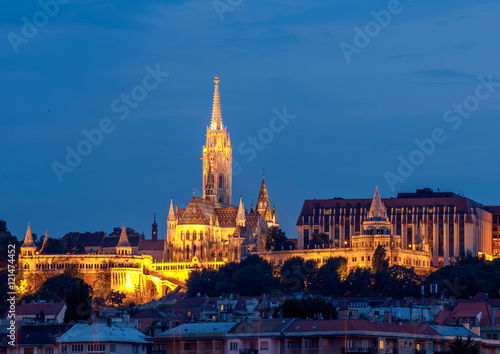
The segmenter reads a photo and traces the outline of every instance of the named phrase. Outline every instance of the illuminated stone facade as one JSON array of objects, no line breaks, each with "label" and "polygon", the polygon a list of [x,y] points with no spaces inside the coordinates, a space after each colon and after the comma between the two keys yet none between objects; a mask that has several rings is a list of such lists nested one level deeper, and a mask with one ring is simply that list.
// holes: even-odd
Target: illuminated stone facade
[{"label": "illuminated stone facade", "polygon": [[[400,236],[394,233],[393,226],[389,218],[377,188],[367,213],[361,222],[359,232],[352,235],[348,240],[344,240],[343,247],[333,247],[309,249],[310,248],[277,252],[259,252],[258,254],[276,266],[280,266],[289,258],[299,256],[306,260],[313,260],[320,266],[324,264],[329,257],[343,257],[347,259],[348,270],[352,270],[358,267],[371,267],[374,250],[380,245],[385,248],[388,261],[390,266],[397,265],[414,268],[417,273],[422,274],[430,273],[432,264],[431,255],[427,239],[422,228],[417,230],[412,246],[408,247],[403,244]],[[317,234],[325,231],[318,229]],[[300,244],[304,245],[304,239]]]},{"label": "illuminated stone facade", "polygon": [[[499,207],[486,207],[468,198],[447,192],[434,192],[428,188],[412,193],[400,193],[397,198],[383,199],[384,204],[387,208],[387,216],[394,234],[401,236],[401,250],[414,249],[420,235],[428,244],[432,256],[431,265],[435,267],[444,266],[452,264],[460,257],[470,252],[474,255],[484,255],[486,259],[491,259],[493,255],[493,236],[499,233],[493,229],[492,220],[492,212],[488,211]],[[306,250],[310,237],[315,233],[326,233],[331,241],[331,247],[335,249],[347,249],[356,248],[356,241],[363,232],[363,224],[367,217],[371,201],[367,199],[347,199],[337,198],[325,200],[306,200],[297,221],[298,235],[298,248]]]},{"label": "illuminated stone facade", "polygon": [[[232,206],[232,148],[229,134],[222,122],[218,75],[216,76],[211,123],[207,128],[206,143],[203,147],[203,197],[193,197],[185,209],[175,209],[172,199],[167,220],[167,229],[164,248],[164,261],[189,262],[195,259],[201,262],[239,262],[245,234],[249,231],[255,241],[255,246],[252,250],[265,250],[265,244],[262,239],[262,227],[279,226],[275,208],[271,209],[267,189],[263,179],[257,202],[257,207],[247,214],[241,196],[239,206]],[[261,219],[265,220],[266,225],[262,225]]]},{"label": "illuminated stone facade", "polygon": [[167,220],[167,230],[162,250],[158,246],[156,217],[152,227],[152,240],[146,240],[139,236],[135,245],[130,243],[125,226],[121,229],[120,237],[108,237],[102,232],[92,234],[97,241],[85,245],[85,249],[93,254],[75,255],[42,255],[33,241],[30,225],[28,227],[19,260],[19,269],[26,275],[42,272],[50,276],[59,275],[70,266],[74,265],[83,273],[87,283],[93,285],[99,273],[109,272],[112,290],[125,292],[132,301],[146,301],[157,298],[179,286],[184,286],[190,272],[196,269],[205,268],[215,269],[227,262],[240,261],[242,249],[244,254],[265,250],[267,238],[267,227],[272,226],[279,226],[275,207],[271,210],[266,184],[262,181],[256,207],[246,211],[241,196],[238,206],[232,206],[232,148],[227,128],[223,126],[220,104],[219,79],[216,75],[211,124],[207,129],[206,143],[203,147],[203,197],[193,197],[186,208],[175,210],[172,199]]}]

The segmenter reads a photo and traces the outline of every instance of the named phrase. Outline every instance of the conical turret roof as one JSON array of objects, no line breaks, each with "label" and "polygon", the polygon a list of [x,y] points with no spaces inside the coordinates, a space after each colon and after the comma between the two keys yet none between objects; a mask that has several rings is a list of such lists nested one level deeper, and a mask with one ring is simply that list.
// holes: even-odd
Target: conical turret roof
[{"label": "conical turret roof", "polygon": [[375,194],[374,195],[368,215],[368,219],[387,219],[387,216],[386,209],[380,197],[378,190],[378,186],[376,186]]},{"label": "conical turret roof", "polygon": [[34,243],[30,225],[30,223],[28,223],[28,226],[25,237],[22,247],[35,247],[36,249],[36,244]]},{"label": "conical turret roof", "polygon": [[121,232],[120,238],[118,243],[116,247],[131,247],[130,243],[129,242],[124,223],[123,222],[123,226]]}]

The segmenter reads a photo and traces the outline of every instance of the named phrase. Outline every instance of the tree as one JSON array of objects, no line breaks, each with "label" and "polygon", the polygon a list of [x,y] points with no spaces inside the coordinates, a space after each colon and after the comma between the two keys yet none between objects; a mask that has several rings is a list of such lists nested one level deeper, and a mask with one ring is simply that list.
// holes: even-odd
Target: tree
[{"label": "tree", "polygon": [[314,274],[317,270],[317,266],[315,261],[311,260],[306,261],[301,257],[296,256],[287,260],[283,265],[280,272],[281,274],[281,282],[283,290],[291,292],[302,291],[306,288],[306,284],[312,283],[312,278]]},{"label": "tree", "polygon": [[65,301],[67,305],[66,312],[64,318],[64,322],[68,323],[72,321],[77,322],[81,320],[88,320],[91,314],[91,307],[90,286],[81,279],[77,279],[79,280],[72,284]]},{"label": "tree", "polygon": [[387,270],[378,272],[373,275],[373,294],[381,294],[385,296],[390,296],[395,298],[414,297],[418,296],[420,293],[421,277],[415,273],[414,268],[408,268],[399,265],[395,265],[388,268]]},{"label": "tree", "polygon": [[468,336],[466,341],[463,340],[462,337],[457,335],[457,336],[454,341],[450,347],[450,352],[453,354],[479,354],[480,352],[480,346],[478,342],[473,341],[471,336],[470,335]]},{"label": "tree", "polygon": [[356,295],[367,296],[371,295],[372,291],[373,281],[372,275],[369,269],[363,268],[358,268],[354,271],[351,271],[348,276],[345,283],[347,290],[347,295]]},{"label": "tree", "polygon": [[[7,268],[9,264],[16,265],[19,252],[20,243],[17,238],[11,234],[8,230],[6,221],[0,219],[0,268]],[[8,253],[11,249],[15,249],[15,258],[12,263],[9,263]]]},{"label": "tree", "polygon": [[308,282],[307,288],[325,295],[342,296],[344,292],[343,280],[347,277],[347,260],[342,257],[337,257],[335,258],[329,258],[324,265],[319,268],[317,272],[313,273]]},{"label": "tree", "polygon": [[74,251],[73,254],[87,254],[87,251],[86,251],[84,246],[83,246],[80,242]]},{"label": "tree", "polygon": [[117,306],[121,306],[123,302],[123,301],[126,297],[127,296],[123,293],[116,291],[111,291],[107,299],[110,304]]},{"label": "tree", "polygon": [[268,231],[267,241],[266,246],[266,250],[280,251],[283,250],[290,250],[294,244],[287,239],[286,234],[284,231],[275,226],[271,226]]},{"label": "tree", "polygon": [[49,238],[46,245],[41,253],[44,254],[65,254],[66,250],[62,244],[59,239],[57,239]]},{"label": "tree", "polygon": [[320,233],[314,232],[311,236],[308,243],[310,249],[319,248],[327,248],[331,245],[332,241],[329,238],[328,234],[324,233]]},{"label": "tree", "polygon": [[93,298],[102,298],[104,299],[108,297],[111,291],[111,278],[110,271],[103,271],[98,274],[95,281],[93,285]]},{"label": "tree", "polygon": [[386,257],[386,251],[384,246],[380,245],[378,245],[374,252],[374,254],[372,258],[372,272],[375,273],[382,271],[384,271],[389,267],[389,263]]},{"label": "tree", "polygon": [[240,295],[249,296],[254,296],[261,295],[264,293],[269,293],[279,286],[279,282],[273,275],[273,269],[272,265],[260,257],[254,255],[248,257],[240,263],[240,267],[235,274],[233,280],[234,287]]},{"label": "tree", "polygon": [[204,268],[203,269],[194,271],[190,273],[189,277],[186,283],[188,291],[188,296],[194,297],[198,294],[212,296],[214,295],[214,291],[217,273],[215,270],[211,270]]},{"label": "tree", "polygon": [[336,309],[333,305],[320,298],[302,298],[300,299],[294,298],[285,300],[283,304],[274,310],[274,317],[278,317],[281,312],[281,317],[286,318],[315,319],[337,319]]}]

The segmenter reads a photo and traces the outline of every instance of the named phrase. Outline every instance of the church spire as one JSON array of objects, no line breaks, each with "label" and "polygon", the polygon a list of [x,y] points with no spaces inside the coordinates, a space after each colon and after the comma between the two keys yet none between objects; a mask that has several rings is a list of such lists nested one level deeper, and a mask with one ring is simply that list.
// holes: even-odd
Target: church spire
[{"label": "church spire", "polygon": [[240,196],[240,202],[236,219],[236,223],[238,227],[239,226],[245,227],[246,225],[246,220],[245,213],[244,204],[242,200],[242,196]]},{"label": "church spire", "polygon": [[377,219],[382,220],[380,219],[386,220],[387,218],[386,209],[380,197],[378,190],[378,186],[376,186],[375,194],[374,195],[368,215],[368,219]]},{"label": "church spire", "polygon": [[272,217],[272,213],[268,194],[267,189],[264,178],[264,174],[263,173],[263,178],[256,206],[256,208],[259,213],[260,214],[264,214],[265,216],[266,221],[271,221]]},{"label": "church spire", "polygon": [[213,130],[221,130],[223,126],[222,123],[221,106],[220,102],[219,83],[220,81],[217,73],[214,80],[215,84],[215,87],[213,101],[213,106],[211,124],[210,129]]},{"label": "church spire", "polygon": [[171,197],[171,200],[170,207],[167,220],[170,221],[171,221],[175,220],[176,214],[174,210],[173,203],[173,197]]}]

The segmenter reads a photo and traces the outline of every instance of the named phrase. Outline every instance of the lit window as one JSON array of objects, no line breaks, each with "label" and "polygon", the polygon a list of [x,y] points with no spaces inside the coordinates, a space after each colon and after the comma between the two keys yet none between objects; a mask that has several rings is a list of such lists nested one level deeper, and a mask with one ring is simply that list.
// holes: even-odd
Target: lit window
[{"label": "lit window", "polygon": [[379,349],[384,349],[384,340],[379,340]]}]

